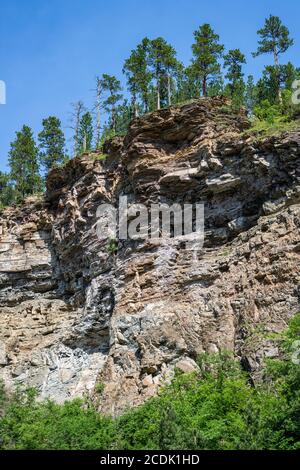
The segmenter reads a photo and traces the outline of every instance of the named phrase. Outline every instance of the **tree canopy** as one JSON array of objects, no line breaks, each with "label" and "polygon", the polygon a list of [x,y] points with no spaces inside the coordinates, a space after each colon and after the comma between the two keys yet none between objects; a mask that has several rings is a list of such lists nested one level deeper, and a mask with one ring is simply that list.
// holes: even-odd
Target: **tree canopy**
[{"label": "tree canopy", "polygon": [[[104,141],[116,135],[125,135],[132,120],[143,114],[173,105],[184,103],[201,97],[226,96],[230,98],[234,109],[246,107],[255,127],[257,121],[266,122],[267,126],[277,123],[291,121],[299,116],[299,106],[292,103],[296,85],[300,79],[300,68],[291,62],[279,63],[279,58],[295,43],[288,30],[279,17],[270,15],[258,33],[258,46],[253,56],[273,54],[274,64],[265,66],[260,77],[255,81],[253,75],[245,76],[246,55],[237,47],[226,50],[219,36],[210,24],[204,22],[194,33],[191,62],[185,65],[178,59],[176,49],[163,37],[143,38],[125,59],[122,69],[126,82],[128,94],[124,92],[121,80],[115,75],[105,73],[96,76],[95,104],[89,110],[80,99],[73,104],[71,132],[72,149],[68,151],[72,156],[81,155],[84,151],[101,150]],[[12,143],[9,158],[10,169],[6,174],[2,174],[1,195],[0,199],[4,205],[21,200],[27,195],[39,190],[43,187],[40,174],[47,174],[50,169],[65,162],[68,143],[61,126],[61,120],[54,115],[42,120],[42,128],[38,134],[38,150],[35,142],[33,133],[28,126],[24,126]]]}]

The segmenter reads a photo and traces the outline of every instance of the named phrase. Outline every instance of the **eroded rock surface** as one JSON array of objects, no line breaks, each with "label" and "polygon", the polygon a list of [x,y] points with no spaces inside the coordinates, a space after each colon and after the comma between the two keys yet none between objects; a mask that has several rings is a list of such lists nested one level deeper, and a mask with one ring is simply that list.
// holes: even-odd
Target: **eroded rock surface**
[{"label": "eroded rock surface", "polygon": [[[257,138],[247,135],[248,121],[244,113],[232,114],[224,99],[202,99],[184,106],[160,111],[134,120],[125,139],[117,138],[105,145],[106,159],[96,153],[71,160],[64,168],[53,170],[48,178],[46,199],[30,198],[23,205],[7,209],[1,213],[0,270],[0,374],[8,385],[19,383],[38,387],[42,397],[49,396],[59,401],[85,394],[96,395],[97,383],[105,384],[100,406],[105,412],[118,413],[131,405],[137,405],[157,392],[158,386],[171,378],[175,365],[185,372],[194,371],[198,354],[205,351],[233,350],[244,366],[257,378],[264,358],[276,356],[278,352],[267,333],[283,330],[291,316],[299,310],[300,214],[300,131],[276,137]],[[205,246],[195,257],[180,239],[120,241],[116,252],[109,249],[107,240],[99,240],[96,233],[97,207],[103,203],[117,204],[121,195],[127,195],[129,203],[205,203]]]}]

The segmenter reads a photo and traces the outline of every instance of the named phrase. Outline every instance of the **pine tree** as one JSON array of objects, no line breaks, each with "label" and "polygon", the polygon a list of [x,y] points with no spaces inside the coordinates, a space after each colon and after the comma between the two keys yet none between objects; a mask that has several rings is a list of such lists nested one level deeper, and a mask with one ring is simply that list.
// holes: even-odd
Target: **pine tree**
[{"label": "pine tree", "polygon": [[166,104],[171,105],[171,85],[172,75],[175,74],[178,67],[178,62],[176,58],[176,53],[175,49],[162,38],[160,37],[150,41],[149,54],[149,63],[151,72],[156,84],[156,109],[161,109],[163,95],[165,91],[166,99]]},{"label": "pine tree", "polygon": [[199,91],[201,84],[201,82],[192,64],[184,70],[178,81],[179,94],[181,102],[184,101],[197,98],[199,95]]},{"label": "pine tree", "polygon": [[39,174],[38,157],[38,150],[34,140],[32,131],[28,126],[24,125],[21,131],[17,132],[15,141],[11,143],[11,148],[9,154],[10,175],[15,187],[17,201],[21,200],[28,195],[34,194],[42,189],[42,182]]},{"label": "pine tree", "polygon": [[283,71],[284,85],[287,90],[292,90],[293,82],[300,79],[300,68],[296,68],[291,62],[289,62],[285,65],[281,67],[283,67]]},{"label": "pine tree", "polygon": [[148,68],[148,58],[150,42],[149,38],[144,38],[140,44],[131,53],[130,57],[124,62],[123,71],[127,78],[127,85],[132,97],[132,105],[134,113],[134,117],[138,115],[138,107],[137,100],[139,96],[143,104],[145,112],[148,112],[149,108],[149,88],[151,81],[151,74]]},{"label": "pine tree", "polygon": [[72,120],[72,125],[70,126],[74,133],[73,136],[74,147],[73,148],[74,155],[80,154],[81,150],[81,145],[79,139],[79,133],[80,123],[82,116],[86,111],[86,109],[83,102],[79,101],[75,103],[72,103],[73,112],[72,113],[71,122]]},{"label": "pine tree", "polygon": [[[257,86],[258,100],[261,101],[268,100],[271,105],[278,103],[282,104],[282,90],[285,86],[286,72],[286,68],[282,65],[277,66],[266,66],[263,71],[262,76],[258,81]],[[278,90],[280,90],[280,101],[279,99]]]},{"label": "pine tree", "polygon": [[56,116],[50,116],[42,121],[43,129],[38,135],[39,147],[40,151],[39,155],[40,161],[47,173],[54,167],[61,164],[65,161],[65,139],[64,134],[61,128],[61,122]]},{"label": "pine tree", "polygon": [[209,24],[203,24],[194,34],[195,41],[192,47],[193,54],[194,56],[192,64],[193,73],[196,79],[200,81],[201,83],[202,92],[203,96],[207,96],[207,89],[209,80],[220,74],[220,69],[221,67],[218,61],[222,56],[224,48],[224,46],[219,43],[219,36],[214,32]]},{"label": "pine tree", "polygon": [[249,75],[247,81],[245,92],[245,104],[247,109],[251,115],[253,114],[253,110],[257,103],[257,88],[254,82],[254,77],[251,75]]},{"label": "pine tree", "polygon": [[130,122],[133,118],[133,109],[126,99],[122,104],[117,107],[116,114],[116,133],[119,135],[124,135],[127,133],[129,126]]},{"label": "pine tree", "polygon": [[228,86],[230,95],[233,100],[243,103],[244,99],[243,93],[245,88],[243,80],[244,75],[242,71],[242,65],[246,63],[246,59],[244,55],[239,49],[231,49],[224,57],[224,67],[227,68],[227,73],[225,76],[229,81]]},{"label": "pine tree", "polygon": [[213,79],[209,81],[207,88],[207,96],[211,97],[220,96],[224,94],[225,92],[224,80],[222,74],[217,74]]},{"label": "pine tree", "polygon": [[177,104],[187,100],[189,99],[188,92],[187,78],[186,74],[186,70],[184,66],[181,62],[178,62],[178,65],[174,74],[174,80],[172,84],[172,100],[173,104]]},{"label": "pine tree", "polygon": [[98,148],[100,144],[101,138],[101,114],[103,106],[102,103],[102,96],[103,92],[101,83],[101,79],[98,77],[96,77],[96,100],[94,110],[95,108],[96,114],[96,148]]},{"label": "pine tree", "polygon": [[93,121],[90,112],[85,112],[82,116],[80,120],[78,134],[78,143],[79,153],[85,152],[86,151],[91,150],[92,146],[93,138]]},{"label": "pine tree", "polygon": [[277,72],[277,93],[278,99],[281,104],[282,100],[282,97],[280,85],[280,77],[279,56],[287,51],[294,43],[293,39],[290,38],[290,34],[288,28],[282,24],[282,22],[279,17],[271,15],[265,21],[264,27],[256,32],[260,36],[259,45],[257,51],[253,53],[253,56],[256,57],[263,54],[273,54],[274,58],[275,72]]},{"label": "pine tree", "polygon": [[121,88],[121,84],[119,80],[115,77],[107,74],[103,74],[101,80],[100,79],[101,86],[104,91],[109,93],[105,100],[103,104],[105,109],[110,115],[111,128],[116,133],[116,106],[118,102],[122,99],[122,94],[120,94]]},{"label": "pine tree", "polygon": [[[278,86],[280,87],[281,93],[281,98],[284,91],[291,91],[293,82],[300,76],[300,70],[296,68],[289,62],[288,64],[284,65],[279,65],[278,67],[272,66],[266,66],[263,71],[262,76],[257,84],[257,90],[258,100],[261,101],[268,100],[271,105],[278,104]],[[281,100],[280,104],[284,104],[281,102],[284,100]]]},{"label": "pine tree", "polygon": [[6,173],[4,173],[0,171],[0,209],[2,208],[10,205],[14,202],[15,198],[15,192],[12,184],[11,183],[10,175]]},{"label": "pine tree", "polygon": [[176,96],[178,85],[178,80],[184,69],[184,67],[182,63],[175,58],[173,58],[175,59],[166,64],[166,69],[167,73],[166,77],[167,89],[167,100],[168,106],[172,105],[174,100],[174,105],[176,102]]}]

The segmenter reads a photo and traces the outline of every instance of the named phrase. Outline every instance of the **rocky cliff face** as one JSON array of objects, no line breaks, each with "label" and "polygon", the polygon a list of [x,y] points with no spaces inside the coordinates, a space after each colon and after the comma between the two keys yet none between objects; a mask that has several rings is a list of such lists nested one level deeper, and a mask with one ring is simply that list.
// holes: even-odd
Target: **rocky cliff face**
[{"label": "rocky cliff face", "polygon": [[[53,170],[48,179],[45,199],[30,198],[21,206],[9,208],[2,212],[0,223],[0,374],[8,386],[19,383],[37,387],[42,397],[49,396],[59,401],[86,394],[97,396],[97,382],[104,385],[99,407],[106,412],[117,413],[129,406],[138,404],[157,392],[159,385],[170,378],[176,366],[187,372],[195,368],[197,355],[205,351],[233,350],[254,378],[259,377],[260,366],[265,357],[276,356],[278,352],[266,333],[283,330],[290,317],[299,310],[300,210],[300,131],[262,139],[247,135],[248,121],[244,113],[234,114],[223,99],[202,99],[184,106],[160,111],[134,121],[125,139],[117,138],[105,145],[106,159],[95,153],[71,160],[64,168]],[[108,202],[117,206],[120,195],[127,195],[129,203],[205,203],[205,243],[196,260],[180,239],[120,241],[116,252],[108,249],[108,242],[99,240],[96,231],[96,210],[101,203]]]}]

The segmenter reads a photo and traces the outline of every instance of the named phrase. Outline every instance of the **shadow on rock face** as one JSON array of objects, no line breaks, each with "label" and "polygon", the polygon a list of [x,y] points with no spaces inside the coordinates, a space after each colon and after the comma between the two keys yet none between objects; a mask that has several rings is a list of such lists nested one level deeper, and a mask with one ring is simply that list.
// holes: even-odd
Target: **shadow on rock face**
[{"label": "shadow on rock face", "polygon": [[115,303],[114,293],[110,287],[106,286],[96,286],[95,283],[87,294],[87,305],[81,318],[78,324],[75,324],[71,337],[65,341],[65,344],[73,349],[79,348],[88,353],[100,352],[107,353],[109,346],[109,330],[110,320],[114,309]]}]

